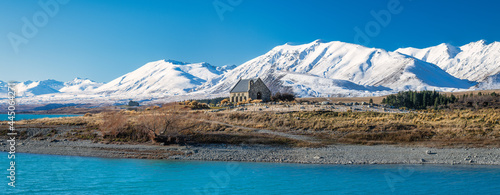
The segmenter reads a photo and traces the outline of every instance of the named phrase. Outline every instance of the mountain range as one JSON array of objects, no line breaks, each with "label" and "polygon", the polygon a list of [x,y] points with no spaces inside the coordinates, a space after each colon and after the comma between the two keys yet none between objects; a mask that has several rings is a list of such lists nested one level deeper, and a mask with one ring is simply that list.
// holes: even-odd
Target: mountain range
[{"label": "mountain range", "polygon": [[[144,100],[161,99],[175,99],[175,97],[193,98],[226,96],[233,85],[240,79],[260,77],[273,92],[291,92],[300,97],[357,96],[369,96],[389,94],[404,90],[427,90],[452,91],[478,89],[496,89],[500,87],[500,42],[495,42],[488,44],[482,40],[458,47],[448,44],[442,44],[424,49],[410,48],[402,48],[392,51],[335,41],[328,42],[316,41],[301,45],[291,45],[287,44],[275,47],[268,52],[238,66],[213,66],[207,63],[190,63],[171,60],[161,60],[148,63],[133,71],[106,83],[100,83],[87,79],[77,78],[68,82],[52,80],[19,82],[16,86],[18,95],[25,103],[40,102],[108,100],[121,101],[128,99]],[[6,83],[0,80],[0,93],[6,93]]]},{"label": "mountain range", "polygon": [[[58,81],[51,79],[40,81],[33,81],[17,82],[16,87],[16,95],[22,97],[32,97],[46,94],[61,93],[78,93],[91,92],[99,87],[104,84],[87,79],[77,78],[71,81],[65,82]],[[0,93],[6,93],[8,89],[7,88],[7,83],[0,80]]]},{"label": "mountain range", "polygon": [[472,81],[482,82],[490,76],[500,73],[500,42],[494,42],[490,44],[486,44],[485,40],[481,40],[460,47],[456,47],[449,44],[441,44],[437,46],[422,49],[408,48],[397,49],[396,52],[408,55],[427,62],[435,64],[451,75],[461,79],[466,79]]}]

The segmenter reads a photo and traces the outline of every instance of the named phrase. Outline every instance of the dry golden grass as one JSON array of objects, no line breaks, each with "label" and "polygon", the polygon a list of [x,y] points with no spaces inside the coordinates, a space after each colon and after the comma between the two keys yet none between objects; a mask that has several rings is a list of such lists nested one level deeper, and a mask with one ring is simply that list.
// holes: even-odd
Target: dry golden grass
[{"label": "dry golden grass", "polygon": [[297,133],[313,136],[324,139],[328,143],[340,142],[345,143],[378,144],[428,144],[446,146],[456,144],[482,146],[491,145],[500,146],[500,115],[498,109],[483,109],[475,111],[462,110],[450,111],[436,111],[404,114],[368,112],[300,112],[280,114],[276,113],[230,113],[226,114],[216,113],[209,115],[206,119],[218,120],[227,123],[242,126],[257,128],[265,128],[279,131]]},{"label": "dry golden grass", "polygon": [[[256,133],[243,127],[267,129],[282,132],[312,136],[322,141],[323,144],[341,143],[358,144],[388,144],[442,146],[500,146],[500,110],[496,109],[423,111],[411,113],[346,112],[299,112],[285,113],[263,112],[228,112],[206,113],[202,111],[193,110],[174,103],[162,107],[138,112],[134,111],[105,112],[81,117],[43,119],[20,121],[16,124],[21,131],[37,129],[44,129],[46,134],[53,129],[58,129],[55,134],[60,134],[71,139],[91,139],[97,141],[126,142],[138,142],[189,143],[194,144],[198,143],[259,144],[273,144],[310,147],[315,145],[308,142],[293,140],[277,136]],[[7,129],[7,122],[0,122],[0,128]],[[6,135],[6,131],[1,131],[0,134]]]}]

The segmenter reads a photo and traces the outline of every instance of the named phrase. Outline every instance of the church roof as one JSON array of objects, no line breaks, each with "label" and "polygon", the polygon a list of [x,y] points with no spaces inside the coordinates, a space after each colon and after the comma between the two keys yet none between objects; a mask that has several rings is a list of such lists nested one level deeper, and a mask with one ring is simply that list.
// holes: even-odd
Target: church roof
[{"label": "church roof", "polygon": [[249,91],[249,85],[250,81],[256,82],[258,80],[256,79],[240,79],[237,84],[234,86],[230,92],[230,93],[247,92]]}]

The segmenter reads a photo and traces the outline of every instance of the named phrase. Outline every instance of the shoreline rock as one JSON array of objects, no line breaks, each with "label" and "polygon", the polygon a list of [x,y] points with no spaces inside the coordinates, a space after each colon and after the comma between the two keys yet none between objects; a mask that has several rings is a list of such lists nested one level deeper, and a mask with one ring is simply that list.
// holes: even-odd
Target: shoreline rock
[{"label": "shoreline rock", "polygon": [[[362,145],[334,145],[318,148],[294,148],[279,146],[249,145],[210,145],[188,146],[171,146],[128,144],[116,144],[94,143],[90,141],[72,141],[60,140],[56,142],[45,140],[40,141],[30,140],[23,140],[24,145],[17,145],[16,153],[28,153],[58,155],[116,158],[157,159],[184,160],[213,161],[265,162],[284,163],[321,164],[439,164],[462,165],[466,164],[475,165],[500,165],[500,148],[439,148],[417,147],[407,147],[387,145],[366,146]],[[0,145],[0,151],[8,151],[7,145]]]}]

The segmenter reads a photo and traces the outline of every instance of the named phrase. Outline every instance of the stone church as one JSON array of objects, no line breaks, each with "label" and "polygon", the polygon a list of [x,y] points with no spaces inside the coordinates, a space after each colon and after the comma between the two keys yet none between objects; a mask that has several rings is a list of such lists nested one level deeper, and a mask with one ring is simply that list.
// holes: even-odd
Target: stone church
[{"label": "stone church", "polygon": [[254,100],[261,100],[264,102],[270,101],[271,96],[271,92],[267,86],[265,84],[260,78],[255,78],[257,79],[240,79],[236,85],[231,89],[230,94],[230,101],[234,103],[245,101],[249,99]]}]

